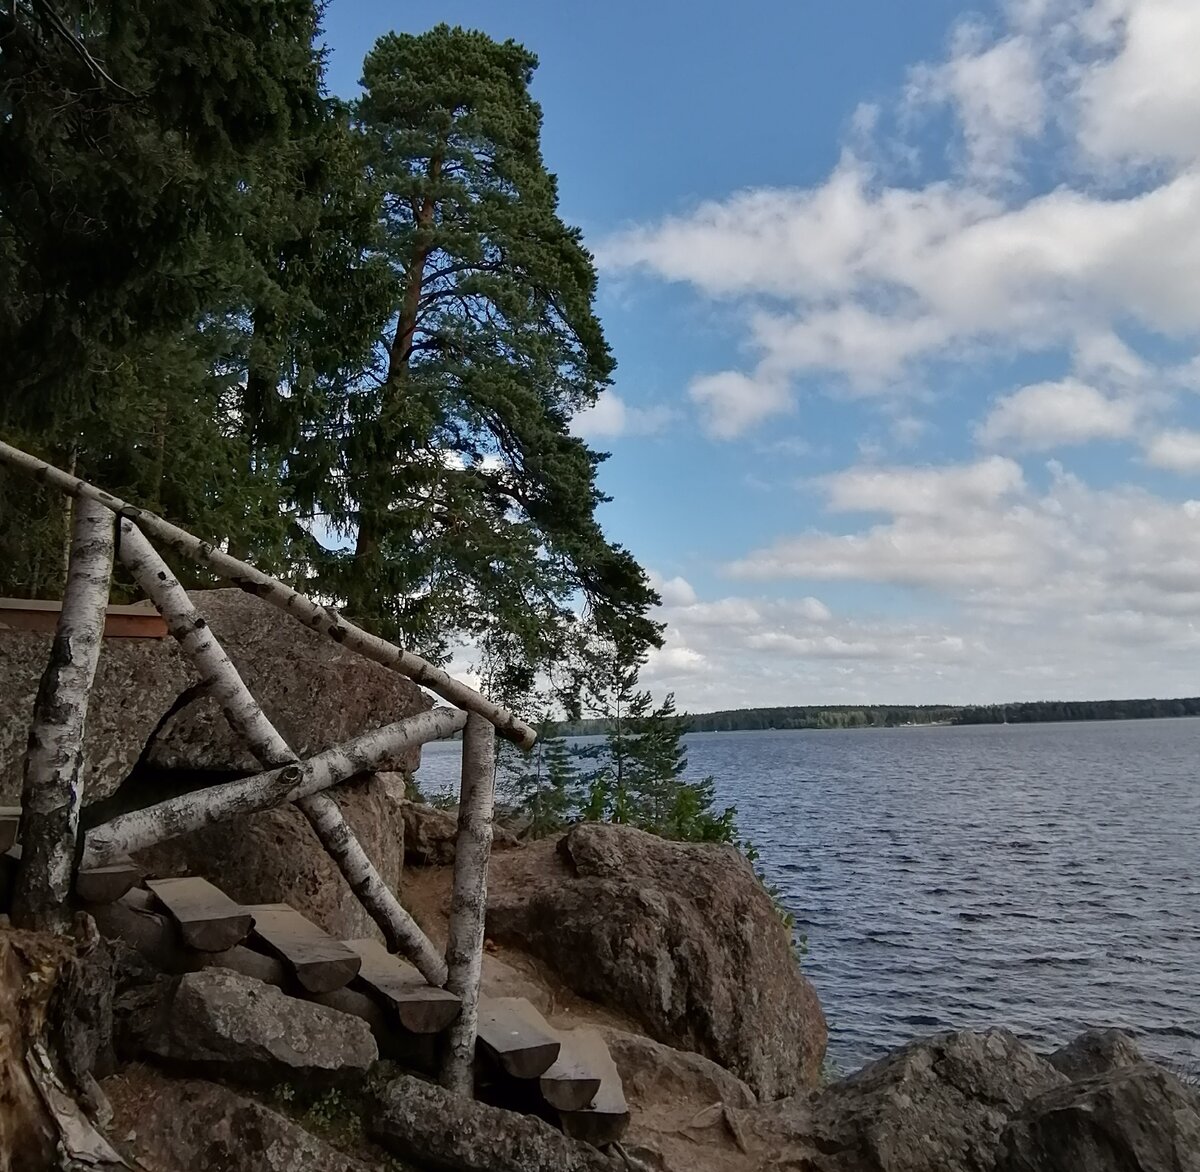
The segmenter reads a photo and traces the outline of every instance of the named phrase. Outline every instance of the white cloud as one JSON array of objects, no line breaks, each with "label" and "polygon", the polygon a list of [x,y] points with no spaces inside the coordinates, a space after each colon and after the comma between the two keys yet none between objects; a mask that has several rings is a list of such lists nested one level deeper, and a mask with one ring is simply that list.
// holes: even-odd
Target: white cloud
[{"label": "white cloud", "polygon": [[646,572],[651,586],[660,596],[664,606],[687,606],[696,602],[696,594],[690,583],[680,575],[668,579],[651,569]]},{"label": "white cloud", "polygon": [[1095,388],[1074,377],[1055,382],[1044,382],[1024,387],[998,401],[979,429],[978,438],[987,446],[998,447],[1010,443],[1019,450],[1038,451],[1100,439],[1121,439],[1133,435],[1138,415],[1137,403],[1129,399],[1110,398]]},{"label": "white cloud", "polygon": [[705,430],[715,438],[732,439],[769,416],[791,411],[791,399],[785,385],[767,378],[752,378],[738,372],[729,371],[698,377],[689,388],[689,395],[702,409]]},{"label": "white cloud", "polygon": [[660,406],[642,408],[629,406],[615,391],[607,390],[601,393],[595,405],[576,414],[571,423],[572,434],[587,440],[616,438],[629,435],[651,435],[664,429],[671,417],[670,409]]},{"label": "white cloud", "polygon": [[994,504],[1023,488],[1024,478],[1020,466],[1010,458],[992,457],[972,464],[952,466],[911,468],[854,468],[825,478],[822,482],[827,492],[831,509],[841,512],[865,511],[890,513],[906,516],[939,517],[950,511]]},{"label": "white cloud", "polygon": [[1200,432],[1189,430],[1173,430],[1160,433],[1152,438],[1146,448],[1146,459],[1154,466],[1181,473],[1193,474],[1200,472]]}]

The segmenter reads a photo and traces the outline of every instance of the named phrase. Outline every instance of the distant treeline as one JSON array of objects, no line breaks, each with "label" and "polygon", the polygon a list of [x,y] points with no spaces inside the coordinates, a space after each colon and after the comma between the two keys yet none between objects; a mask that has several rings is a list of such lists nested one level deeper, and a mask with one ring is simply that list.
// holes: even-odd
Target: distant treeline
[{"label": "distant treeline", "polygon": [[[730,710],[690,715],[691,732],[725,731],[876,728],[939,724],[959,725],[1137,719],[1200,716],[1200,697],[1174,699],[1137,699],[1090,701],[1039,701],[979,706],[794,706]],[[600,735],[608,731],[607,720],[581,720],[561,727],[562,736]]]}]

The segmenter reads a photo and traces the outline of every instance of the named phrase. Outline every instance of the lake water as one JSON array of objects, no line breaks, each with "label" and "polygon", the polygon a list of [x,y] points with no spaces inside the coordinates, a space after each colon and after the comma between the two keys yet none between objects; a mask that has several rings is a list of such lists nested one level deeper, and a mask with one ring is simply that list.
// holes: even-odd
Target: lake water
[{"label": "lake water", "polygon": [[[713,775],[721,801],[738,805],[741,831],[759,847],[762,867],[808,940],[803,967],[816,986],[830,1022],[830,1058],[845,1072],[914,1036],[944,1028],[1004,1025],[1042,1046],[1066,1040],[1088,1025],[1118,1025],[1135,1031],[1145,1051],[1183,1068],[1200,1069],[1200,719],[850,731],[707,733],[688,737],[691,776]],[[420,780],[427,789],[438,789],[456,773],[457,745],[428,746]]]}]

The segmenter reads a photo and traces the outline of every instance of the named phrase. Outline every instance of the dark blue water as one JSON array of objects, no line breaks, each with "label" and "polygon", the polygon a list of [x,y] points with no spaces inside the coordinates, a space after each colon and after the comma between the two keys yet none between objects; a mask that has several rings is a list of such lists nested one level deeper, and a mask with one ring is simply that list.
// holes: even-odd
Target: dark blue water
[{"label": "dark blue water", "polygon": [[[691,775],[715,777],[721,801],[738,805],[740,829],[761,850],[760,866],[779,890],[808,946],[802,965],[818,989],[830,1023],[830,1058],[847,1071],[914,1036],[949,1027],[1004,1025],[1042,1046],[1064,1041],[1090,1024],[1131,1028],[1147,1052],[1192,1070],[1200,1066],[1200,720],[850,731],[699,734],[688,737]],[[421,782],[434,789],[453,773],[457,746],[428,746]]]}]

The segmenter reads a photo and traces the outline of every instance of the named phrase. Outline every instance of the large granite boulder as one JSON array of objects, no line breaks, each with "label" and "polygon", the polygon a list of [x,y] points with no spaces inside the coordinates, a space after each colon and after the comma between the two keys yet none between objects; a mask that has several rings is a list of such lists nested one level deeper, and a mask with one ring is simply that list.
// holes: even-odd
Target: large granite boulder
[{"label": "large granite boulder", "polygon": [[621,1172],[627,1167],[586,1144],[567,1137],[542,1120],[455,1096],[443,1088],[403,1075],[388,1083],[378,1094],[365,1119],[368,1134],[383,1147],[403,1158],[441,1172]]},{"label": "large granite boulder", "polygon": [[[173,639],[114,638],[103,641],[89,708],[82,777],[85,803],[108,798],[133,770],[159,723],[195,677]],[[21,792],[23,761],[35,696],[50,652],[52,635],[0,628],[0,805],[18,803]]]},{"label": "large granite boulder", "polygon": [[790,1159],[812,1172],[932,1172],[991,1172],[1002,1133],[1010,1120],[1032,1097],[1066,1084],[1067,1078],[1013,1035],[995,1029],[981,1034],[967,1031],[939,1035],[910,1044],[812,1096],[794,1098],[736,1114],[757,1153],[770,1159]]},{"label": "large granite boulder", "polygon": [[361,1019],[318,1004],[291,997],[276,988],[232,970],[212,968],[183,975],[173,982],[143,1040],[144,1051],[179,1069],[226,1078],[248,1085],[273,1086],[282,1081],[298,1081],[314,1086],[362,1078],[379,1056],[369,1025]]},{"label": "large granite boulder", "polygon": [[139,1167],[194,1172],[371,1172],[371,1166],[340,1151],[280,1113],[224,1087],[203,1081],[148,1078],[141,1073],[135,1078],[112,1078],[104,1088],[117,1111],[111,1134],[125,1138],[124,1145]]},{"label": "large granite boulder", "polygon": [[625,826],[585,824],[573,828],[559,840],[541,842],[495,857],[489,884],[487,933],[498,942],[514,945],[542,960],[575,992],[632,1016],[657,1040],[707,1056],[733,1072],[763,1098],[776,1098],[816,1084],[825,1050],[826,1026],[816,994],[798,968],[785,927],[751,867],[732,846],[674,843]]},{"label": "large granite boulder", "polygon": [[[445,809],[406,799],[402,805],[405,848],[404,861],[407,866],[451,866],[455,862],[458,828],[457,809]],[[519,840],[510,830],[493,823],[492,851],[511,849],[520,846]]]},{"label": "large granite boulder", "polygon": [[[253,694],[294,752],[304,758],[352,737],[433,707],[430,698],[413,682],[318,633],[264,601],[234,588],[194,592],[190,596]],[[148,747],[144,763],[148,770],[185,770],[191,772],[254,772],[260,766],[229,727],[218,703],[206,695],[198,695],[169,716]],[[412,772],[419,762],[419,749],[380,767]]]},{"label": "large granite boulder", "polygon": [[1051,1091],[1032,1100],[1011,1123],[1003,1136],[994,1172],[1200,1172],[1200,1097],[1165,1069],[1146,1063],[1118,1065],[1106,1072]]},{"label": "large granite boulder", "polygon": [[1119,1068],[1144,1062],[1144,1058],[1129,1035],[1117,1029],[1091,1029],[1082,1033],[1070,1042],[1049,1055],[1049,1060],[1053,1066],[1072,1080],[1079,1080],[1110,1072]]},{"label": "large granite boulder", "polygon": [[[339,939],[382,937],[374,921],[360,903],[299,809],[291,806],[266,811],[169,840],[137,853],[137,861],[157,877],[191,874],[208,878],[235,900],[244,903],[286,902]],[[375,775],[341,785],[330,791],[384,881],[394,891],[398,892],[404,860],[404,820],[389,784]]]}]

